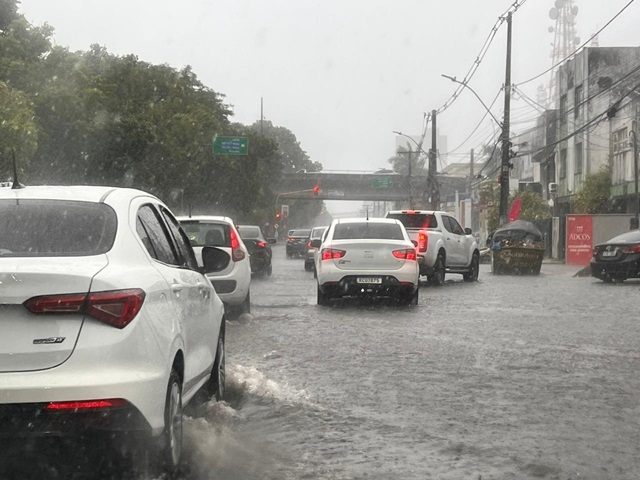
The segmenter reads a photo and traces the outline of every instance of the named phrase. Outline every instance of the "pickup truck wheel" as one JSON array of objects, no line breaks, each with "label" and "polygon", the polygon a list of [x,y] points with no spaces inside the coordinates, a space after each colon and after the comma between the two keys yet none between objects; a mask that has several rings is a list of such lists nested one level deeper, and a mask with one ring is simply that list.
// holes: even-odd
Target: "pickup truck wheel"
[{"label": "pickup truck wheel", "polygon": [[466,282],[472,282],[477,281],[479,272],[479,254],[474,252],[469,269],[468,273],[463,274],[463,280]]},{"label": "pickup truck wheel", "polygon": [[431,284],[435,286],[443,286],[445,282],[445,259],[443,255],[439,253],[436,259],[434,266],[434,270],[433,274],[429,278]]}]

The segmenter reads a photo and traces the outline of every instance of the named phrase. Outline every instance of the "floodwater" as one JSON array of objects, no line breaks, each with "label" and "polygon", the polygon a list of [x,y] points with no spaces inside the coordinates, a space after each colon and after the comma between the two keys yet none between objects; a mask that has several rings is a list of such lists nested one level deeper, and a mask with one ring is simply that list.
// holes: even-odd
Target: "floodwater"
[{"label": "floodwater", "polygon": [[[185,465],[182,480],[351,479],[594,479],[638,480],[640,474],[640,324],[637,313],[639,281],[610,286],[591,278],[573,278],[577,268],[546,264],[538,277],[492,276],[483,264],[478,283],[468,284],[452,274],[444,287],[421,287],[419,305],[415,308],[373,304],[339,304],[332,307],[317,307],[315,281],[300,260],[286,260],[282,247],[275,246],[274,276],[252,283],[253,312],[227,323],[228,391],[227,401],[191,407],[186,418]],[[81,450],[71,457],[46,456],[42,450],[12,452],[21,474],[5,478],[126,478],[126,473],[86,459]]]}]

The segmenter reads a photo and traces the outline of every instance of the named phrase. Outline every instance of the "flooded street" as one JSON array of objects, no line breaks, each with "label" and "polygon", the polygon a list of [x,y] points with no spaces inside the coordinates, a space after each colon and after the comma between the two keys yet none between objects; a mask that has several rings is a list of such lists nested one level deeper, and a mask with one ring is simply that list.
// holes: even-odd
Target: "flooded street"
[{"label": "flooded street", "polygon": [[252,282],[252,314],[230,322],[227,329],[229,390],[228,404],[208,404],[205,412],[187,420],[187,479],[388,479],[463,479],[549,478],[554,479],[636,479],[640,470],[640,327],[636,319],[638,282],[610,286],[591,278],[573,278],[578,268],[546,264],[540,277],[492,276],[483,264],[478,284],[462,283],[460,275],[450,275],[444,288],[422,287],[418,308],[347,304],[326,308],[316,306],[315,281],[299,260],[286,260],[281,246],[274,248],[274,276]]}]

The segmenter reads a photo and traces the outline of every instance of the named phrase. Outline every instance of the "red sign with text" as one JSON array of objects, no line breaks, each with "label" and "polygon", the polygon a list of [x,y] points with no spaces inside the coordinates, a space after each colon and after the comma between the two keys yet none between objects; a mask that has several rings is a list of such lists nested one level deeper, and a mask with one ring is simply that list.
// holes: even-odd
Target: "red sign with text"
[{"label": "red sign with text", "polygon": [[585,265],[589,264],[592,257],[593,241],[593,217],[589,215],[582,215],[578,216],[566,216],[566,264],[573,265]]}]

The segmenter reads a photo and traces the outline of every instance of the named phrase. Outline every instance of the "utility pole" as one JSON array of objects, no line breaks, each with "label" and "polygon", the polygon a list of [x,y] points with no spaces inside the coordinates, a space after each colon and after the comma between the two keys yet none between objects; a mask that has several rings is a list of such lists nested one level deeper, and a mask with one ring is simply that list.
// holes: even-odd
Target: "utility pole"
[{"label": "utility pole", "polygon": [[502,136],[501,140],[502,152],[502,160],[500,172],[500,207],[499,209],[500,225],[506,224],[509,194],[509,183],[511,152],[511,145],[509,140],[510,120],[510,105],[511,83],[511,50],[512,28],[512,15],[510,11],[507,17],[507,51],[506,64],[505,85],[504,118],[502,126]]},{"label": "utility pole", "polygon": [[[408,158],[408,185],[409,209],[413,209],[412,185],[412,149],[410,145],[408,143],[409,151],[407,156]],[[419,151],[418,154],[419,156]]]},{"label": "utility pole", "polygon": [[437,111],[433,110],[431,115],[432,125],[432,146],[430,151],[428,177],[430,187],[431,209],[435,211],[439,209],[439,192],[436,178],[437,166],[437,138],[436,129]]},{"label": "utility pole", "polygon": [[264,118],[263,111],[263,97],[261,97],[261,105],[260,124],[260,135],[263,136],[263,122]]},{"label": "utility pole", "polygon": [[470,227],[473,231],[474,225],[474,218],[473,197],[473,193],[474,171],[474,151],[473,147],[470,151],[470,165],[469,186],[469,190],[470,212]]},{"label": "utility pole", "polygon": [[634,177],[634,206],[633,208],[634,216],[631,220],[630,224],[631,230],[640,228],[640,195],[638,191],[639,175],[638,159],[637,124],[638,123],[637,116],[637,108],[636,110],[636,118],[632,123],[632,128],[628,135],[633,137],[632,143],[633,151]]}]

